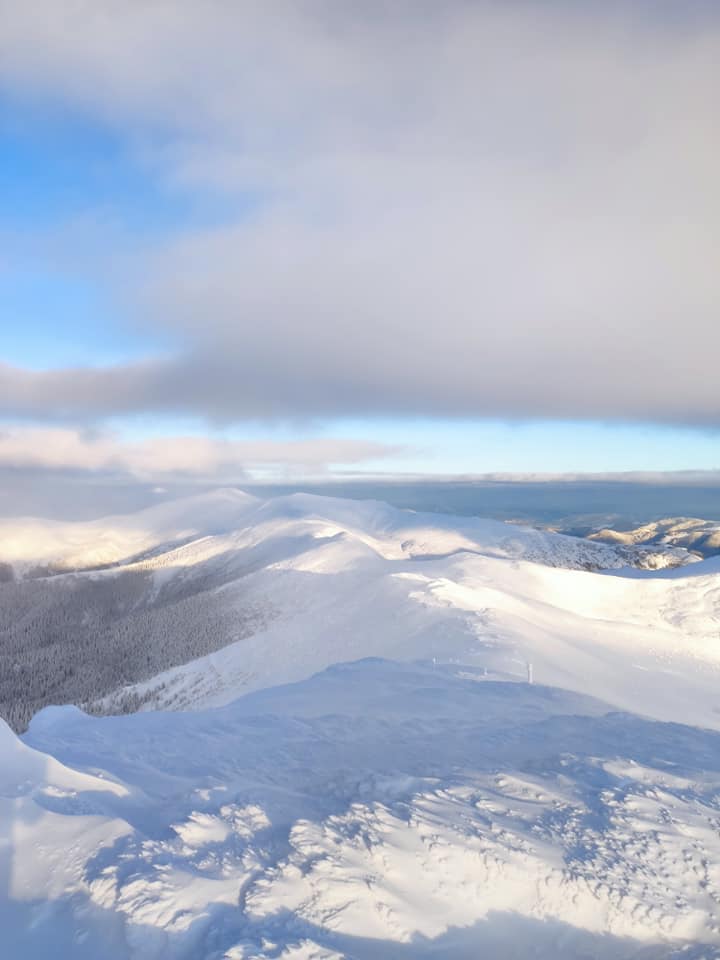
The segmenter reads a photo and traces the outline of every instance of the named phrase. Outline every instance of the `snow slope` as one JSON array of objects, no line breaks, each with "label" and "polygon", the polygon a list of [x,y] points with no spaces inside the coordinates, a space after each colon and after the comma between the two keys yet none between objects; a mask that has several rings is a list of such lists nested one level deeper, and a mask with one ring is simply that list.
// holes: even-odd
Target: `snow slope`
[{"label": "snow slope", "polygon": [[[0,715],[21,731],[35,711],[50,703],[96,703],[109,712],[126,712],[144,704],[164,707],[223,702],[260,685],[298,679],[337,660],[364,655],[423,656],[469,656],[469,642],[479,634],[485,648],[493,631],[482,609],[461,610],[456,598],[443,599],[443,582],[455,582],[465,562],[493,580],[498,561],[529,562],[571,569],[622,569],[628,550],[492,521],[402,511],[374,501],[357,502],[304,494],[261,501],[231,489],[164,504],[128,517],[107,518],[104,522],[55,525],[50,539],[32,523],[21,537],[18,522],[5,527],[0,556],[14,556],[18,577],[0,585]],[[504,623],[504,652],[511,651],[517,624]],[[383,621],[368,642],[368,626],[376,613]],[[208,658],[177,674],[174,668],[200,657]],[[505,622],[511,612],[493,601],[493,606]],[[233,643],[236,648],[218,659],[211,655]],[[302,638],[310,633],[316,638],[310,650]],[[299,642],[285,641],[301,629]]]},{"label": "snow slope", "polygon": [[[93,719],[72,708],[49,710],[36,717],[25,739],[38,763],[52,753],[87,776],[83,784],[28,784],[20,807],[9,797],[3,820],[11,839],[4,849],[11,900],[3,930],[22,957],[42,956],[41,947],[55,937],[56,955],[120,958],[440,957],[654,958],[720,956],[720,734],[611,711],[598,701],[541,686],[499,681],[453,667],[367,660],[333,668],[296,686],[259,692],[219,710],[180,714],[157,713]],[[52,869],[28,885],[23,870],[35,860],[38,842]]]},{"label": "snow slope", "polygon": [[[196,521],[189,501],[124,523],[151,553],[121,566],[149,572],[157,596],[190,591],[199,612],[265,604],[274,612],[252,635],[140,685],[162,707],[193,707],[190,711],[93,718],[70,706],[44,709],[21,739],[0,726],[0,919],[5,957],[224,960],[275,958],[591,958],[720,959],[720,566],[713,560],[657,574],[626,568],[612,547],[487,521],[398,511],[385,505],[300,496],[258,502],[231,494],[199,502]],[[71,576],[115,577],[115,569]]]},{"label": "snow slope", "polygon": [[217,606],[240,616],[248,607],[270,611],[265,624],[238,642],[130,688],[154,707],[197,708],[225,704],[243,692],[301,679],[334,663],[369,656],[462,662],[525,679],[530,663],[536,681],[601,697],[620,709],[640,711],[650,716],[713,727],[718,725],[720,579],[701,562],[691,565],[692,576],[645,575],[622,567],[623,560],[605,545],[492,521],[399,511],[384,504],[298,495],[259,503],[245,518],[248,525],[230,533],[205,537],[142,561],[142,568],[152,570],[159,590],[187,589],[193,578],[222,585],[197,597],[206,611]]}]

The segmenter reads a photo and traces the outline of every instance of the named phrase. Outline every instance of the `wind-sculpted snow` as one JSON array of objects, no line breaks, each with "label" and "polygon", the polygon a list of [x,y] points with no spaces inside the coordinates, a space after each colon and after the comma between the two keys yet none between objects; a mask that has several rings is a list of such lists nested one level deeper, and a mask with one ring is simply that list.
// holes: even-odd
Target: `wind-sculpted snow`
[{"label": "wind-sculpted snow", "polygon": [[[49,942],[55,956],[119,960],[281,958],[537,957],[557,960],[583,958],[712,958],[720,955],[720,734],[615,712],[597,700],[550,688],[510,682],[448,665],[365,661],[334,667],[297,685],[258,692],[219,710],[185,714],[149,713],[97,719],[70,708],[48,710],[35,717],[22,749],[40,771],[57,756],[66,779],[19,771],[22,785],[15,793],[5,777],[3,875],[7,880],[2,936],[11,956],[42,957]],[[16,742],[7,731],[0,746],[4,757]],[[44,867],[32,869],[39,845]]]}]

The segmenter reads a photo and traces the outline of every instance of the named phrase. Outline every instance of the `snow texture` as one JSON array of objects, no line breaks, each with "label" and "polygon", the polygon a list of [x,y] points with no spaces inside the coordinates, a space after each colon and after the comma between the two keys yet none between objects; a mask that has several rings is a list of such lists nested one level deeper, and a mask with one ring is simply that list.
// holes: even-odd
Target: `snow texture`
[{"label": "snow texture", "polygon": [[[249,636],[154,680],[159,706],[193,706],[185,712],[145,711],[125,716],[91,716],[72,706],[48,707],[35,716],[22,738],[0,725],[0,923],[3,957],[222,960],[451,957],[685,960],[720,959],[720,696],[718,692],[720,568],[713,559],[659,574],[624,568],[611,547],[479,520],[404,513],[382,505],[304,496],[258,501],[220,497],[214,531],[211,503],[176,505],[156,527],[136,516],[132,535],[154,553],[140,560],[160,591],[196,576],[209,586],[196,596],[231,611],[239,598],[273,602],[273,619]],[[156,551],[157,537],[186,542]]]}]

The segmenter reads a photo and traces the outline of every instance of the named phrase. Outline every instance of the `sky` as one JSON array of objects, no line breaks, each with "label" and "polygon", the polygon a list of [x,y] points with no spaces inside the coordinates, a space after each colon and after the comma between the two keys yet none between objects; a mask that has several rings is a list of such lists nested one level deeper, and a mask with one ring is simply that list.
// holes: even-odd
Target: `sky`
[{"label": "sky", "polygon": [[354,475],[443,475],[714,470],[720,468],[719,312],[720,154],[720,7],[704,0],[546,0],[445,0],[277,0],[273,3],[223,0],[0,0],[0,481],[18,472],[125,477],[145,483],[173,479],[222,482]]}]

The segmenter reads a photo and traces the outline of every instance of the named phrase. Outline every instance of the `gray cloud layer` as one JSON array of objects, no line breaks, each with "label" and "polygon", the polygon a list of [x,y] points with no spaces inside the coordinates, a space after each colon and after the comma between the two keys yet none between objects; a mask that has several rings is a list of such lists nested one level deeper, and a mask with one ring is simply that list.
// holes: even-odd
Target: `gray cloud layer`
[{"label": "gray cloud layer", "polygon": [[720,147],[720,22],[715,5],[699,3],[450,2],[446,3],[252,2],[75,0],[70,4],[0,1],[0,74],[14,90],[50,93],[118,127],[137,147],[145,164],[167,184],[218,192],[233,210],[248,196],[251,212],[217,228],[187,230],[171,240],[145,247],[113,271],[136,315],[179,345],[172,356],[105,370],[29,371],[0,366],[2,409],[12,416],[77,419],[141,411],[192,413],[227,421],[256,417],[399,415],[616,418],[719,425],[720,183],[716,173]]}]

